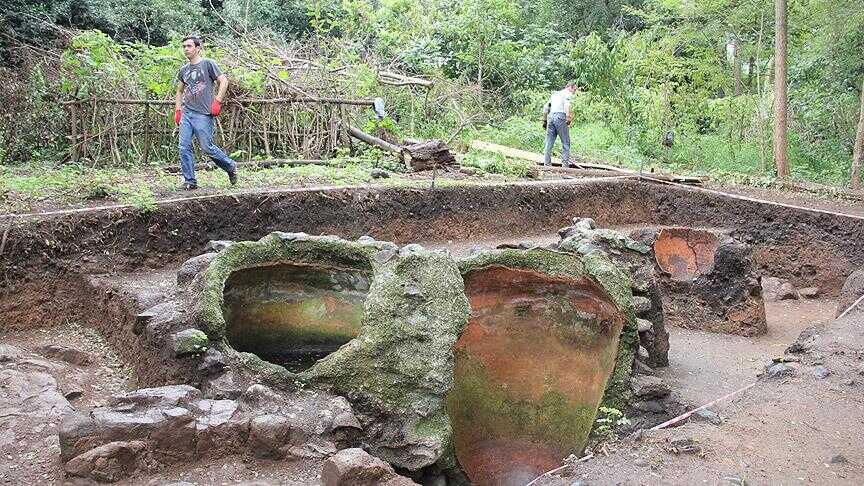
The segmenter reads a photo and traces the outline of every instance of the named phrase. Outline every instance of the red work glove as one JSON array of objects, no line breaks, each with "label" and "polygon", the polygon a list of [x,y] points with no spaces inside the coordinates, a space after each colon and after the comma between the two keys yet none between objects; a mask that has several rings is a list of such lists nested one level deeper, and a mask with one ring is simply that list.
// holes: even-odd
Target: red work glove
[{"label": "red work glove", "polygon": [[213,116],[217,116],[221,113],[222,105],[220,101],[216,99],[214,99],[211,105],[211,113]]},{"label": "red work glove", "polygon": [[174,117],[175,125],[179,125],[181,120],[182,114],[182,110],[178,109],[174,111],[176,112],[175,113]]}]

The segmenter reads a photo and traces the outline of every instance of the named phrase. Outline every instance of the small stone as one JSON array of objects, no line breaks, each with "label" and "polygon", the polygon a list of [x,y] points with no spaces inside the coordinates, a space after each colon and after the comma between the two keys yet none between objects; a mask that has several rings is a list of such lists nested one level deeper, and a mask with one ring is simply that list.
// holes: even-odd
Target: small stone
[{"label": "small stone", "polygon": [[767,301],[774,301],[779,300],[779,295],[780,289],[783,283],[781,279],[774,277],[766,276],[761,278],[761,283],[763,298]]},{"label": "small stone", "polygon": [[283,241],[304,241],[309,239],[309,234],[302,232],[289,233],[283,232],[273,232],[277,237]]},{"label": "small stone", "polygon": [[407,256],[415,253],[424,252],[424,247],[418,244],[408,244],[401,248],[399,252],[400,256]]},{"label": "small stone", "polygon": [[820,288],[816,287],[806,287],[798,290],[799,297],[803,299],[814,299],[818,297],[821,292]]},{"label": "small stone", "polygon": [[649,353],[645,347],[640,345],[638,349],[638,355],[641,360],[646,361],[651,357]]},{"label": "small stone", "polygon": [[652,307],[651,301],[649,298],[641,296],[634,296],[633,301],[634,309],[637,315],[642,315],[650,311]]},{"label": "small stone", "polygon": [[209,348],[205,353],[201,362],[197,369],[206,375],[210,376],[223,372],[227,367],[224,355],[218,350],[214,348]]},{"label": "small stone", "polygon": [[154,305],[136,315],[136,321],[133,327],[133,333],[140,336],[146,329],[148,334],[152,337],[157,336],[161,336],[163,330],[168,328],[170,323],[179,316],[174,300]]},{"label": "small stone", "polygon": [[677,437],[673,437],[670,441],[670,445],[677,447],[681,447],[693,445],[697,442],[691,437],[687,436],[679,436]]},{"label": "small stone", "polygon": [[796,289],[792,284],[788,282],[784,282],[781,286],[778,292],[778,300],[798,300],[798,293]]},{"label": "small stone", "polygon": [[233,245],[235,242],[228,240],[210,240],[205,246],[205,251],[210,252],[219,252]]},{"label": "small stone", "polygon": [[364,244],[372,244],[376,243],[376,240],[372,237],[368,235],[363,235],[357,239],[358,242]]},{"label": "small stone", "polygon": [[54,358],[60,359],[74,365],[83,366],[87,366],[92,362],[92,358],[88,353],[62,345],[51,344],[39,347],[37,351],[44,356]]},{"label": "small stone", "polygon": [[182,264],[176,275],[177,285],[184,285],[192,281],[199,274],[205,270],[216,257],[217,253],[213,252],[209,252],[189,259]]},{"label": "small stone", "polygon": [[694,414],[701,419],[706,421],[712,424],[717,426],[722,425],[723,421],[721,417],[716,413],[708,409],[703,409],[698,411]]},{"label": "small stone", "polygon": [[288,419],[279,415],[267,414],[254,417],[250,423],[249,446],[255,456],[259,458],[281,459],[286,453],[280,448],[287,443],[290,430],[290,423]]},{"label": "small stone", "polygon": [[747,483],[748,484],[746,480],[738,476],[728,476],[723,478],[726,481],[731,484],[738,486],[747,486]]},{"label": "small stone", "polygon": [[816,366],[813,371],[813,375],[818,379],[824,379],[828,377],[831,373],[831,371],[824,366]]},{"label": "small stone", "polygon": [[405,284],[403,295],[414,298],[422,296],[422,291],[417,287],[416,283],[410,282]]},{"label": "small stone", "polygon": [[142,441],[134,441],[130,442],[112,442],[102,445],[75,457],[65,464],[64,469],[68,475],[91,479],[102,482],[114,482],[127,477],[136,470],[136,464],[140,457],[147,447],[146,443]]},{"label": "small stone", "polygon": [[653,323],[652,322],[645,319],[637,318],[637,320],[638,332],[641,333],[651,331],[653,327]]},{"label": "small stone", "polygon": [[464,174],[469,176],[473,176],[477,174],[478,170],[476,168],[464,166],[460,168],[460,172]]},{"label": "small stone", "polygon": [[838,454],[839,455],[834,455],[830,460],[831,465],[832,464],[844,464],[848,463],[848,461],[845,457],[845,456]]},{"label": "small stone", "polygon": [[637,375],[631,378],[631,389],[636,397],[644,399],[655,398],[663,398],[667,396],[671,393],[670,387],[659,377],[647,375]]},{"label": "small stone", "polygon": [[235,383],[232,371],[227,371],[218,376],[207,381],[202,386],[202,390],[210,397],[217,399],[226,399],[233,400],[239,398],[243,392]]},{"label": "small stone", "polygon": [[354,413],[350,411],[344,411],[336,415],[333,419],[330,429],[334,431],[338,429],[345,428],[362,429],[361,425]]},{"label": "small stone", "polygon": [[649,461],[643,458],[639,458],[634,461],[634,465],[642,467],[647,467],[650,465]]},{"label": "small stone", "polygon": [[587,485],[589,484],[584,481],[578,480],[570,483],[570,486],[589,486]]},{"label": "small stone", "polygon": [[402,485],[406,486],[416,484],[408,479],[397,475],[389,464],[377,458],[358,448],[353,448],[340,451],[325,461],[321,473],[321,483],[325,486],[355,486]]},{"label": "small stone", "polygon": [[573,226],[579,229],[586,230],[591,230],[596,229],[596,222],[591,218],[574,217],[572,220]]},{"label": "small stone", "polygon": [[660,402],[656,400],[650,400],[644,401],[637,402],[633,404],[633,408],[639,411],[649,413],[662,413],[666,411],[666,407]]},{"label": "small stone", "polygon": [[388,178],[390,177],[390,173],[385,170],[379,168],[375,168],[370,171],[370,175],[372,179]]},{"label": "small stone", "polygon": [[766,378],[776,378],[786,376],[790,376],[795,374],[795,368],[785,363],[778,363],[774,364],[767,368],[763,375]]},{"label": "small stone", "polygon": [[208,347],[209,340],[206,334],[202,331],[198,329],[186,329],[172,335],[172,340],[175,356],[179,357],[196,354],[200,354],[206,351]]}]

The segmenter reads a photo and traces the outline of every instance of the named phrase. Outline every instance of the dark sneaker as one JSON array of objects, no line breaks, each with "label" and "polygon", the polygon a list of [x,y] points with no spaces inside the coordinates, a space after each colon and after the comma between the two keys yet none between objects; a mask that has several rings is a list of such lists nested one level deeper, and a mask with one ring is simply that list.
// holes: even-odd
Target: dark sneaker
[{"label": "dark sneaker", "polygon": [[232,186],[237,184],[237,177],[236,168],[234,171],[228,172],[228,175],[229,181]]},{"label": "dark sneaker", "polygon": [[198,188],[197,184],[187,182],[183,184],[183,189],[187,191],[190,191],[195,190]]}]

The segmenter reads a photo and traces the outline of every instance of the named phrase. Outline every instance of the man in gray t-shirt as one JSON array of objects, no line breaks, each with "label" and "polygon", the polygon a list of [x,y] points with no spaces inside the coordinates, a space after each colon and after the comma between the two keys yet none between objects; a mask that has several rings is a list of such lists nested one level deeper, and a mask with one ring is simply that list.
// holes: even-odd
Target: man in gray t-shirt
[{"label": "man in gray t-shirt", "polygon": [[197,64],[188,63],[181,67],[178,74],[178,81],[185,86],[182,102],[182,109],[186,111],[193,111],[200,114],[207,115],[211,114],[212,105],[215,99],[214,82],[223,75],[216,63],[209,59],[201,59]]},{"label": "man in gray t-shirt", "polygon": [[[214,117],[219,115],[228,84],[227,76],[221,72],[216,63],[201,56],[201,41],[196,37],[190,36],[183,39],[183,51],[189,62],[180,68],[178,75],[178,86],[175,99],[175,122],[179,127],[179,150],[184,183],[183,188],[187,190],[197,189],[194,155],[192,148],[192,137],[197,138],[202,151],[213,160],[215,164],[227,172],[231,185],[237,184],[236,163],[225,154],[213,141]],[[214,82],[218,84],[218,92],[214,94]]]}]

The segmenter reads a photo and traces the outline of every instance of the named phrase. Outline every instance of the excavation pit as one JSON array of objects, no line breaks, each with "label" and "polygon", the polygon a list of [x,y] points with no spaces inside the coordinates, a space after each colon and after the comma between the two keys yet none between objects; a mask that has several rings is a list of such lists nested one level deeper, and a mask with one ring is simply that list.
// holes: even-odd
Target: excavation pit
[{"label": "excavation pit", "polygon": [[[324,189],[205,198],[162,205],[147,213],[124,209],[14,220],[3,256],[5,282],[0,302],[1,330],[13,332],[70,320],[99,331],[128,364],[135,388],[187,383],[201,390],[184,405],[202,426],[195,436],[201,446],[184,462],[236,453],[261,454],[259,435],[268,425],[281,434],[298,385],[305,410],[328,410],[333,420],[311,415],[305,418],[314,435],[293,437],[291,447],[313,449],[265,451],[274,459],[315,452],[323,439],[341,447],[358,443],[370,445],[368,452],[425,481],[446,473],[448,482],[464,470],[480,483],[506,477],[530,480],[529,472],[542,472],[540,454],[526,441],[490,441],[486,452],[464,438],[479,435],[445,399],[449,390],[462,390],[475,362],[486,345],[502,348],[500,360],[512,363],[491,368],[514,370],[504,383],[514,396],[530,364],[519,363],[513,339],[534,341],[535,362],[550,363],[550,379],[557,359],[548,356],[551,334],[519,335],[509,321],[536,324],[545,307],[571,300],[573,283],[546,276],[521,279],[531,269],[479,270],[463,274],[453,263],[475,246],[489,248],[511,241],[517,249],[545,245],[556,239],[555,230],[569,224],[574,216],[594,217],[599,228],[687,228],[690,234],[664,233],[645,247],[678,252],[680,261],[645,252],[646,266],[639,251],[599,245],[621,269],[632,252],[641,259],[629,266],[654,270],[680,298],[660,303],[645,281],[633,281],[634,310],[641,319],[628,338],[648,367],[663,366],[664,346],[650,347],[649,342],[663,343],[659,317],[672,329],[671,347],[680,353],[682,335],[702,336],[701,331],[737,332],[761,343],[763,328],[748,323],[762,320],[757,277],[778,276],[796,285],[820,287],[822,300],[834,297],[849,270],[864,264],[864,251],[859,244],[864,227],[861,219],[746,201],[691,190],[627,181],[583,181],[435,189],[377,188]],[[174,272],[181,262],[201,253],[210,239],[238,241],[220,254],[216,265],[177,285]],[[240,412],[225,431],[238,434],[216,449],[206,432],[229,402],[238,402]],[[715,311],[703,302],[704,316],[691,313],[701,295],[757,300],[756,304]],[[187,353],[172,345],[192,330],[208,335],[207,351]],[[203,320],[180,296],[199,291],[203,283],[209,311]],[[591,239],[542,252],[590,255]],[[282,411],[265,410],[263,385],[281,393]],[[736,327],[691,327],[716,316],[748,325]],[[414,242],[452,249],[451,257],[408,248]],[[249,244],[274,230],[289,229],[317,235],[337,234],[347,239],[287,233]],[[163,441],[153,446],[166,449],[166,457],[190,447]],[[327,339],[310,338],[312,323],[326,323]],[[514,284],[512,295],[487,288],[497,281]],[[110,403],[110,396],[94,389],[87,403]],[[697,237],[691,228],[710,228],[717,241]],[[356,238],[366,234],[397,242],[392,246]],[[469,341],[478,325],[490,330],[481,341]],[[558,452],[554,463],[541,460],[544,468],[552,469],[570,453]],[[251,352],[278,366],[268,366],[237,350]],[[103,437],[110,441],[135,439],[132,435]],[[607,393],[619,369],[617,363],[606,387]],[[480,320],[472,312],[485,308],[489,312]],[[442,460],[452,449],[456,464]],[[750,274],[746,286],[731,285]],[[674,360],[666,373],[680,373]],[[705,245],[702,257],[691,245]],[[272,339],[254,335],[262,328]],[[349,402],[359,421],[346,412]],[[88,404],[75,404],[86,416]],[[130,472],[143,479],[148,471]]]},{"label": "excavation pit", "polygon": [[303,371],[351,340],[359,334],[363,311],[363,303],[369,290],[370,276],[367,271],[321,266],[279,264],[234,271],[225,283],[224,308],[227,340],[235,350],[257,354],[261,358],[295,372]]}]

